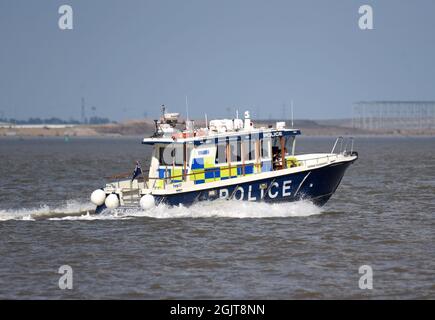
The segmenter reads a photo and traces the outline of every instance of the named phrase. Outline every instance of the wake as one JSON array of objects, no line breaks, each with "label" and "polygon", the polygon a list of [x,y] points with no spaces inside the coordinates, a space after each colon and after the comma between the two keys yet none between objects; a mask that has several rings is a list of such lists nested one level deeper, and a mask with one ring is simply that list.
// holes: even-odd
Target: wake
[{"label": "wake", "polygon": [[54,221],[68,220],[72,221],[77,220],[113,220],[143,218],[165,219],[184,218],[237,218],[241,219],[254,218],[273,218],[296,217],[306,217],[314,215],[318,215],[323,212],[321,208],[308,201],[302,200],[297,202],[285,203],[273,203],[218,200],[210,202],[206,201],[198,203],[188,207],[182,205],[171,207],[164,205],[160,205],[152,209],[145,211],[141,209],[126,209],[120,208],[113,210],[107,210],[98,215],[94,214],[94,207],[90,202],[70,201],[65,204],[58,207],[40,206],[42,207],[31,209],[11,210],[0,210],[0,221],[13,220],[20,220],[33,221],[43,219]]},{"label": "wake", "polygon": [[55,206],[43,205],[38,207],[32,208],[9,209],[5,210],[0,208],[0,221],[15,220],[33,221],[39,219],[45,219],[55,217],[62,217],[70,215],[84,215],[94,211],[94,207],[91,203],[78,201],[79,200],[70,200],[65,203]]}]

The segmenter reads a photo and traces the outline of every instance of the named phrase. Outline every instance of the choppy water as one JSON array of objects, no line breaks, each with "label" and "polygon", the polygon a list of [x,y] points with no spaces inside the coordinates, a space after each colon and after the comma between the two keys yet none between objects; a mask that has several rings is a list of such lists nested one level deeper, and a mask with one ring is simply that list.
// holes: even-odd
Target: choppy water
[{"label": "choppy water", "polygon": [[[229,201],[202,203],[189,208],[174,208],[160,207],[148,212],[137,211],[115,212],[97,217],[86,213],[94,208],[88,201],[90,192],[104,183],[106,175],[133,170],[135,160],[145,158],[150,149],[140,144],[140,139],[75,139],[65,142],[61,139],[0,139],[0,298],[277,298],[281,299],[344,298],[435,298],[435,247],[434,243],[435,211],[435,138],[360,138],[355,141],[360,158],[348,171],[336,193],[325,207],[319,208],[307,202],[288,204],[241,203]],[[329,138],[305,138],[299,140],[299,151],[328,151],[333,141]],[[59,290],[58,267],[69,264],[73,269],[73,290]],[[370,265],[373,269],[373,290],[361,290],[358,286],[360,265]]]}]

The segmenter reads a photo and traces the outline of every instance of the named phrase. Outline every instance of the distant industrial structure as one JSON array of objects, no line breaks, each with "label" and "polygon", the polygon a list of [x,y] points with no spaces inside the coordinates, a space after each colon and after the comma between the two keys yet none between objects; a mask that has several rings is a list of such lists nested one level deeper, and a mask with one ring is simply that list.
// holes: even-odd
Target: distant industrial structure
[{"label": "distant industrial structure", "polygon": [[362,101],[353,104],[353,113],[352,124],[353,128],[384,131],[385,130],[420,130],[435,129],[435,101],[374,101],[370,102]]},{"label": "distant industrial structure", "polygon": [[86,124],[87,122],[85,110],[85,99],[83,96],[81,99],[81,122],[82,124]]}]

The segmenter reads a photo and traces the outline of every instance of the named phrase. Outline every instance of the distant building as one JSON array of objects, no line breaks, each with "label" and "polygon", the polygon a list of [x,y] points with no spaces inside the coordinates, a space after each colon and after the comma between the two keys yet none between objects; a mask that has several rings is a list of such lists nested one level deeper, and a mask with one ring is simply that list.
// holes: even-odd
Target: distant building
[{"label": "distant building", "polygon": [[353,111],[352,126],[355,128],[370,130],[418,130],[435,129],[435,101],[374,101],[370,102],[362,101],[353,104]]}]

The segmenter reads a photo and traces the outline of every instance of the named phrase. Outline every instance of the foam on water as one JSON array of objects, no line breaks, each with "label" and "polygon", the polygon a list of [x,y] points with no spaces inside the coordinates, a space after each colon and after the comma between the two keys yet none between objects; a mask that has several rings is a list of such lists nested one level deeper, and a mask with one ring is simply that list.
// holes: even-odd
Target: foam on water
[{"label": "foam on water", "polygon": [[50,220],[102,220],[125,219],[131,219],[137,217],[146,217],[160,219],[185,218],[209,218],[213,217],[232,218],[262,218],[285,217],[303,217],[321,214],[322,209],[307,201],[302,201],[290,203],[278,203],[274,204],[254,202],[226,201],[226,200],[221,201],[217,200],[212,202],[200,202],[189,207],[179,206],[169,207],[165,205],[161,205],[150,210],[132,209],[128,209],[107,211],[99,215],[93,215],[87,214],[79,216],[71,216],[50,218]]},{"label": "foam on water", "polygon": [[200,202],[188,208],[181,206],[169,208],[165,206],[159,206],[151,210],[142,213],[146,216],[156,218],[181,218],[190,217],[194,218],[207,217],[246,218],[260,218],[283,217],[302,217],[314,215],[322,213],[321,209],[310,202],[306,201],[302,201],[290,203],[277,203],[273,204],[260,202],[220,201],[211,202]]},{"label": "foam on water", "polygon": [[10,209],[5,210],[0,208],[0,221],[15,220],[33,221],[36,219],[40,219],[53,217],[57,216],[80,215],[84,214],[95,209],[91,203],[83,201],[75,200],[70,200],[57,206],[42,205],[42,206],[34,208]]},{"label": "foam on water", "polygon": [[90,203],[73,200],[57,207],[52,207],[45,205],[37,208],[10,210],[0,210],[0,221],[15,220],[33,221],[37,219],[62,220],[105,220],[132,219],[138,217],[146,217],[159,219],[182,218],[209,218],[213,217],[232,218],[262,218],[285,217],[303,217],[321,214],[323,210],[308,201],[301,201],[289,203],[277,203],[273,204],[258,202],[246,202],[219,200],[211,202],[200,202],[189,207],[183,205],[172,207],[161,205],[150,210],[134,209],[125,209],[107,210],[100,214],[92,214],[94,206]]}]

